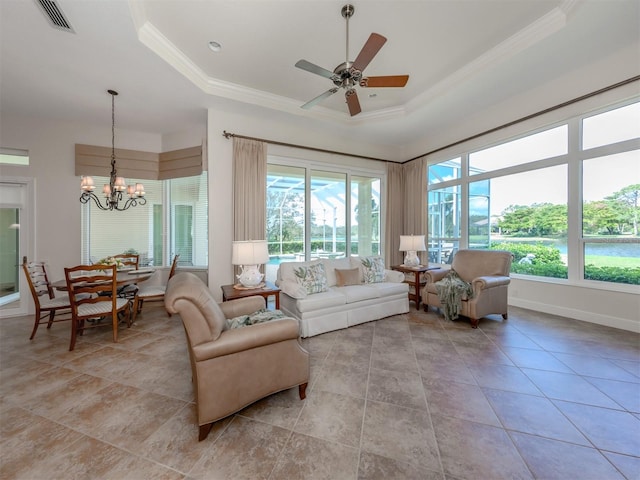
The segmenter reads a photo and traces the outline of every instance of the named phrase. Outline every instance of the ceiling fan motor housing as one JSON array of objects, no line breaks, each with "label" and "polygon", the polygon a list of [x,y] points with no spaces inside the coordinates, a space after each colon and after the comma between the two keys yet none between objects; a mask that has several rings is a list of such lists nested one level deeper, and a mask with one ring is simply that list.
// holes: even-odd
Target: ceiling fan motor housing
[{"label": "ceiling fan motor housing", "polygon": [[334,70],[334,74],[331,79],[336,86],[344,88],[349,88],[360,82],[362,78],[362,72],[352,67],[353,62],[344,62],[336,67]]}]

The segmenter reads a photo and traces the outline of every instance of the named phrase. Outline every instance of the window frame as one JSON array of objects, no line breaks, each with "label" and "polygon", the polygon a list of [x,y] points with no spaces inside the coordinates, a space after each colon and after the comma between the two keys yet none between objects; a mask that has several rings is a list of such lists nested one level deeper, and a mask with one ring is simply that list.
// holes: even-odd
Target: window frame
[{"label": "window frame", "polygon": [[[379,207],[380,215],[379,223],[380,233],[380,239],[379,243],[380,255],[384,255],[385,241],[386,203],[386,170],[367,169],[356,166],[340,165],[330,162],[324,162],[306,158],[301,155],[295,157],[285,153],[267,153],[267,172],[269,165],[279,165],[304,169],[305,188],[304,237],[305,262],[311,259],[311,192],[310,187],[313,172],[324,172],[345,175],[346,193],[350,193],[352,177],[378,178],[380,182],[380,203]],[[352,209],[351,195],[345,194],[345,253],[347,257],[351,256],[351,239],[352,235],[351,228],[351,215]]]},{"label": "window frame", "polygon": [[[531,129],[519,134],[464,148],[464,144],[459,150],[449,150],[441,152],[428,159],[428,167],[460,157],[462,166],[462,178],[427,185],[427,203],[429,191],[459,186],[461,190],[461,229],[460,248],[468,248],[469,234],[468,222],[469,212],[469,187],[470,183],[558,165],[567,165],[568,183],[567,214],[567,258],[568,278],[564,279],[526,275],[512,274],[513,278],[550,283],[556,283],[623,292],[637,292],[637,285],[584,279],[584,252],[585,244],[591,242],[592,238],[585,239],[583,235],[582,222],[583,189],[582,182],[582,162],[586,160],[640,149],[640,138],[631,139],[583,150],[583,119],[587,118],[635,103],[640,102],[640,97],[636,96],[621,102],[617,102],[575,115],[565,120],[553,122]],[[568,125],[568,153],[562,155],[481,173],[469,174],[469,155],[474,152],[490,148],[564,125]],[[621,238],[620,243],[627,242]]]}]

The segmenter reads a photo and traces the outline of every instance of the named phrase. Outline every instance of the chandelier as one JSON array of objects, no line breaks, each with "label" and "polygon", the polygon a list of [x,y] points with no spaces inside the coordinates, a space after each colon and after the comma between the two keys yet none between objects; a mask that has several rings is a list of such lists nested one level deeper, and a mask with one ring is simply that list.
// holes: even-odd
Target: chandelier
[{"label": "chandelier", "polygon": [[[123,211],[133,206],[142,205],[146,205],[145,193],[143,184],[139,183],[127,186],[124,178],[117,176],[115,153],[115,97],[119,93],[113,90],[106,91],[112,96],[112,137],[111,166],[110,179],[109,184],[104,184],[102,192],[105,198],[104,205],[94,192],[95,188],[94,179],[90,176],[83,176],[81,182],[82,193],[80,197],[80,203],[85,204],[92,200],[100,210],[114,210]],[[122,204],[124,191],[128,197]]]}]

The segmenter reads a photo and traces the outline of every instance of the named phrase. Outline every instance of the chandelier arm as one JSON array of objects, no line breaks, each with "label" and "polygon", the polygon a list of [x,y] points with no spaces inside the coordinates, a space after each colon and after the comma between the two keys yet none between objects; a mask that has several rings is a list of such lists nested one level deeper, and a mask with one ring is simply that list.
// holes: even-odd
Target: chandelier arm
[{"label": "chandelier arm", "polygon": [[109,200],[106,205],[103,205],[97,196],[92,192],[83,192],[80,197],[80,201],[82,204],[86,204],[93,200],[98,208],[105,211],[111,210]]},{"label": "chandelier arm", "polygon": [[123,206],[121,208],[118,204],[114,205],[113,209],[120,211],[124,211],[130,207],[134,207],[138,205],[145,205],[147,200],[143,197],[132,197],[127,199]]}]

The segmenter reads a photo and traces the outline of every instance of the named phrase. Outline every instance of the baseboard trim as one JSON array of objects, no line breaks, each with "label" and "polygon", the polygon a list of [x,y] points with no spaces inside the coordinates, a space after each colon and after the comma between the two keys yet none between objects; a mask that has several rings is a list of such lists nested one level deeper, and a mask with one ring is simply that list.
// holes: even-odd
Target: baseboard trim
[{"label": "baseboard trim", "polygon": [[509,304],[513,306],[574,319],[601,325],[629,331],[636,333],[640,333],[640,322],[633,320],[598,314],[591,312],[567,308],[521,299],[511,298]]}]

